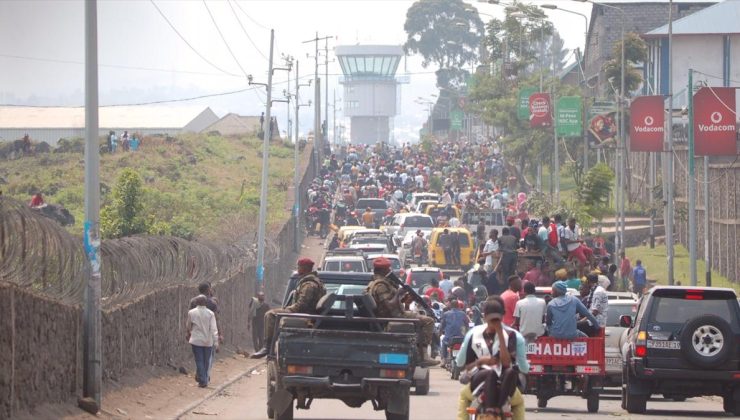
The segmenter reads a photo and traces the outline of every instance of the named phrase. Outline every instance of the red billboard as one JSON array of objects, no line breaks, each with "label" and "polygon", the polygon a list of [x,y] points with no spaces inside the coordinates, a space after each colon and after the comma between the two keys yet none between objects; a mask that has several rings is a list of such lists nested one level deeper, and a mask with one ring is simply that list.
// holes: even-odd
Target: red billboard
[{"label": "red billboard", "polygon": [[530,127],[534,128],[551,127],[552,124],[551,102],[549,93],[533,93],[529,98],[530,122]]},{"label": "red billboard", "polygon": [[736,140],[737,136],[736,119],[736,110],[735,87],[702,87],[694,95],[693,111],[694,117],[694,148],[696,156],[713,155],[737,155]]},{"label": "red billboard", "polygon": [[654,96],[643,96],[634,98],[630,106],[630,151],[635,152],[660,152],[663,150],[665,114],[664,109],[664,100],[663,96],[658,95]]}]

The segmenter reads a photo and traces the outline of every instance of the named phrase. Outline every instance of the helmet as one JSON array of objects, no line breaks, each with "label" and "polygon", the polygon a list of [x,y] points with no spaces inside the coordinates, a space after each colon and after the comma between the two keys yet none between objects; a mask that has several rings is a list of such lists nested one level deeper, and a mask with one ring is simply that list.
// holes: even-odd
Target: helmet
[{"label": "helmet", "polygon": [[479,302],[483,301],[488,298],[488,293],[486,288],[482,286],[478,287],[474,289],[474,294],[477,302]]}]

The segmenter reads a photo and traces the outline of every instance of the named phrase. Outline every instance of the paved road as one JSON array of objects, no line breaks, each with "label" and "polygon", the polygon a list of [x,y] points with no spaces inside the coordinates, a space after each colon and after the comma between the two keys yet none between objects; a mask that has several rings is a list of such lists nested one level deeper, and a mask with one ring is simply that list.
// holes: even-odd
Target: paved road
[{"label": "paved road", "polygon": [[[527,419],[549,420],[554,419],[612,419],[616,417],[628,419],[656,419],[679,418],[703,419],[728,418],[722,411],[722,404],[720,399],[694,398],[681,403],[657,399],[648,403],[648,413],[644,415],[630,415],[620,408],[619,395],[605,395],[598,414],[587,414],[585,400],[575,397],[558,397],[550,400],[547,409],[536,409],[536,399],[532,396],[526,396]],[[266,403],[265,377],[263,372],[234,383],[218,396],[197,407],[183,418],[193,420],[202,420],[214,416],[226,419],[239,419],[260,420],[267,419],[265,411]],[[459,383],[450,379],[446,371],[432,368],[432,382],[429,396],[411,396],[411,419],[438,419],[450,420],[456,418],[457,397],[460,389]],[[364,420],[385,418],[383,412],[374,412],[369,402],[357,409],[348,408],[342,402],[331,400],[316,400],[309,411],[296,410],[295,415],[296,419],[349,419]]]}]

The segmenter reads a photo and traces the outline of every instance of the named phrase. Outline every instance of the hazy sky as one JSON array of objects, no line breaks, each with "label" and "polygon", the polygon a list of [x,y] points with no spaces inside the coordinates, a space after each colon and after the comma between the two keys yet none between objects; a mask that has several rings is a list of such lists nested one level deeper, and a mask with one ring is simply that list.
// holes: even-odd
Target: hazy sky
[{"label": "hazy sky", "polygon": [[[267,61],[264,57],[269,51],[269,28],[275,28],[276,47],[275,58],[288,53],[299,59],[301,76],[313,73],[313,44],[302,44],[316,34],[335,36],[328,46],[359,43],[401,44],[406,40],[403,28],[406,11],[413,2],[405,0],[331,1],[224,1],[180,1],[155,0],[156,4],[189,44],[217,68],[204,61],[171,29],[150,0],[111,0],[98,2],[100,84],[101,104],[140,102],[177,98],[246,88],[247,83],[240,67],[260,81],[266,81]],[[37,104],[82,105],[84,44],[83,5],[82,1],[48,0],[0,0],[0,103],[23,101],[33,96]],[[414,103],[415,98],[435,93],[433,68],[422,69],[418,57],[408,57],[406,69],[402,64],[398,71],[410,73],[410,84],[401,87],[401,113],[395,125],[398,130],[417,130],[425,117],[425,108]],[[210,106],[220,115],[230,112],[257,114],[263,110],[264,91],[259,91],[189,102],[188,106]],[[583,46],[584,21],[581,16],[547,10],[569,49]],[[561,7],[590,15],[590,5],[567,0],[549,0]],[[471,2],[480,12],[501,17],[503,13],[501,6]],[[221,38],[209,14],[209,9],[239,63],[235,62]],[[275,104],[273,109],[284,130],[285,104]],[[302,131],[311,124],[310,109],[302,108]],[[333,75],[330,79],[330,98],[334,87],[341,98],[341,88]],[[330,63],[330,74],[341,73],[337,63]],[[275,81],[285,81],[286,73],[277,71]],[[304,88],[302,94],[307,100],[312,94]],[[275,86],[280,95],[286,84]],[[259,50],[248,40],[245,30]]]}]

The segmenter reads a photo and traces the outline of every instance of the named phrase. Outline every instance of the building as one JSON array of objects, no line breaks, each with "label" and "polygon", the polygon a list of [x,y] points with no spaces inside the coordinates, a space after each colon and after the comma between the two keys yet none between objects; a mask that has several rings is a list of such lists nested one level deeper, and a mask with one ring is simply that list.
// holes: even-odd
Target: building
[{"label": "building", "polygon": [[199,133],[205,129],[218,121],[219,121],[219,117],[208,107],[190,121],[187,125],[183,127],[182,132],[186,132]]},{"label": "building", "polygon": [[340,81],[344,88],[344,103],[343,110],[344,116],[351,118],[350,139],[353,144],[374,144],[378,142],[389,143],[394,118],[397,114],[397,86],[399,82],[395,76],[404,50],[397,45],[353,45],[351,46],[337,46],[335,52],[344,76]]},{"label": "building", "polygon": [[[214,123],[200,130],[201,133],[217,132],[224,136],[239,135],[252,135],[259,136],[262,131],[261,124],[261,116],[244,116],[233,113],[229,113]],[[273,126],[271,134],[271,139],[276,140],[280,139],[280,133],[277,119],[273,117]]]},{"label": "building", "polygon": [[[26,133],[35,141],[46,142],[54,147],[60,139],[82,138],[85,134],[85,111],[83,107],[20,107],[0,107],[0,141],[11,141],[23,138]],[[102,137],[112,130],[120,134],[126,130],[130,133],[136,132],[143,135],[164,134],[176,134],[182,132],[184,127],[197,125],[207,119],[209,109],[203,110],[191,107],[131,106],[101,107],[99,111],[99,133]]]},{"label": "building", "polygon": [[[726,0],[673,22],[673,40],[672,79],[674,96],[673,133],[675,158],[673,183],[674,187],[676,239],[688,248],[688,136],[688,120],[681,116],[680,110],[687,106],[688,78],[688,68],[694,69],[693,83],[709,86],[740,87],[740,0]],[[740,165],[736,156],[711,156],[708,160],[708,176],[704,177],[704,157],[694,159],[696,174],[697,251],[700,258],[704,255],[705,234],[703,220],[709,212],[709,239],[712,267],[731,280],[740,280],[740,252],[737,245],[740,238]],[[668,95],[668,26],[664,25],[647,32],[643,36],[649,46],[649,57],[645,66],[647,84],[653,87],[649,94]],[[645,169],[650,167],[648,153],[630,153],[631,179],[630,197],[639,201],[650,197],[650,186]],[[660,154],[654,154],[655,178],[660,179]],[[709,209],[704,206],[704,183],[709,185]],[[740,104],[740,88],[736,92],[736,104]],[[680,280],[687,273],[676,273],[676,279]]]},{"label": "building", "polygon": [[[585,75],[587,82],[587,94],[592,97],[599,98],[613,97],[613,91],[603,71],[604,65],[613,58],[613,48],[621,39],[622,24],[624,23],[624,33],[634,32],[640,34],[644,34],[667,23],[669,2],[654,2],[613,2],[593,3],[585,51]],[[713,2],[694,1],[696,2],[673,2],[673,17],[674,21],[685,17],[716,3]],[[614,87],[619,89],[619,82],[615,81]]]}]

